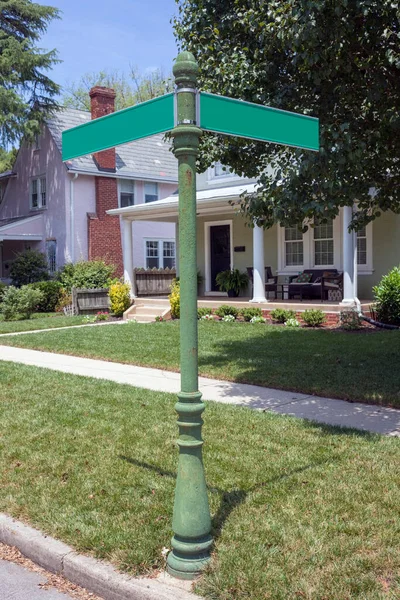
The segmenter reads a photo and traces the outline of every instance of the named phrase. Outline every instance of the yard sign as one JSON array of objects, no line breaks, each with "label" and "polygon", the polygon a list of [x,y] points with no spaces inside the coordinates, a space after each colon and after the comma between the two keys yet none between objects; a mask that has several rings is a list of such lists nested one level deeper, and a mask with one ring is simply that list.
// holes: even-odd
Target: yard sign
[{"label": "yard sign", "polygon": [[172,549],[168,557],[167,566],[171,574],[182,579],[194,579],[209,560],[212,543],[210,513],[202,457],[201,416],[205,407],[198,389],[197,287],[196,230],[196,161],[200,136],[203,130],[292,146],[315,151],[319,150],[319,121],[315,118],[202,92],[196,91],[198,67],[193,55],[183,51],[177,58],[173,69],[176,86],[175,92],[89,122],[62,133],[63,161],[65,161],[170,130],[174,140],[174,152],[178,160],[179,201],[180,279],[180,346],[181,388],[176,406],[179,431],[179,456],[174,507]]}]

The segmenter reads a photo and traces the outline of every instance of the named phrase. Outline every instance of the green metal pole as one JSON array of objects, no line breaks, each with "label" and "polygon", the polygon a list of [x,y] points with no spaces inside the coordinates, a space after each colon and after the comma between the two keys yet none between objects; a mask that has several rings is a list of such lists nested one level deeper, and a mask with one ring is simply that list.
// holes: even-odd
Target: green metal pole
[{"label": "green metal pole", "polygon": [[188,52],[181,52],[177,58],[173,69],[177,91],[177,123],[172,132],[174,139],[174,152],[178,160],[179,200],[179,223],[180,309],[181,391],[175,408],[178,414],[179,440],[179,456],[173,519],[172,552],[168,555],[167,568],[170,574],[182,579],[192,579],[198,575],[209,560],[212,543],[210,513],[202,457],[202,445],[201,428],[203,423],[202,416],[205,407],[198,389],[197,283],[196,212],[196,159],[201,131],[197,125],[196,110],[196,90],[198,67],[193,55]]}]

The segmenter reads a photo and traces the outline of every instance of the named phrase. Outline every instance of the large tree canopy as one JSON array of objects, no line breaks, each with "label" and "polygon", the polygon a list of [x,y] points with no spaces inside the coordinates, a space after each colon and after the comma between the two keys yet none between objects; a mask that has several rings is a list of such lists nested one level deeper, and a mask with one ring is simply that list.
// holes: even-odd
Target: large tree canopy
[{"label": "large tree canopy", "polygon": [[321,151],[316,153],[219,136],[203,136],[200,161],[202,169],[217,159],[230,166],[238,173],[259,179],[261,187],[257,196],[244,198],[241,207],[248,217],[267,227],[276,222],[293,225],[337,216],[340,206],[358,203],[359,211],[352,224],[356,229],[388,209],[400,213],[400,46],[399,3],[395,0],[220,0],[177,0],[179,14],[175,21],[175,33],[181,47],[194,53],[200,63],[200,85],[203,90],[319,117],[321,129]]},{"label": "large tree canopy", "polygon": [[131,67],[129,77],[118,71],[102,71],[95,73],[88,73],[82,76],[78,81],[70,83],[66,86],[63,101],[64,106],[75,108],[82,110],[90,110],[90,105],[89,90],[94,86],[98,85],[113,88],[116,93],[115,108],[119,110],[150,99],[163,94],[167,91],[172,91],[172,79],[170,75],[168,76],[160,69],[153,70],[145,74],[140,74],[136,68]]},{"label": "large tree canopy", "polygon": [[4,145],[15,142],[23,135],[31,136],[38,132],[42,120],[55,106],[54,99],[60,89],[45,73],[57,62],[56,50],[46,51],[38,48],[36,44],[47,28],[50,21],[58,16],[57,9],[27,0],[0,0],[0,138]]}]

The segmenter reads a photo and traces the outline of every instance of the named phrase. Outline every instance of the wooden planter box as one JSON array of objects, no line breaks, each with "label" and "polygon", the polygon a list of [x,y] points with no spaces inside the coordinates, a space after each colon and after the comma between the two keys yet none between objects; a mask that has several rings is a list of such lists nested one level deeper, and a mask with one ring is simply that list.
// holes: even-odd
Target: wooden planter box
[{"label": "wooden planter box", "polygon": [[94,289],[88,289],[72,288],[72,298],[73,314],[95,314],[100,311],[109,311],[110,307],[110,302],[108,294],[110,289],[106,288]]},{"label": "wooden planter box", "polygon": [[150,269],[146,270],[142,269],[134,269],[134,275],[136,280],[137,292],[138,296],[167,296],[170,292],[170,287],[174,278],[176,277],[176,273],[175,269],[167,269]]}]

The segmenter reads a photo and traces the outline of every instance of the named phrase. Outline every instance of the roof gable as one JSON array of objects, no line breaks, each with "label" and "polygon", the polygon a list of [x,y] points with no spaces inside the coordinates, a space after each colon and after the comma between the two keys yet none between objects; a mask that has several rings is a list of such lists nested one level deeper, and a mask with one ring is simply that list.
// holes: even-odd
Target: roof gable
[{"label": "roof gable", "polygon": [[[178,181],[177,161],[170,149],[170,145],[164,141],[164,135],[160,134],[116,147],[116,174],[121,177],[141,179],[150,179],[159,181],[174,182]],[[67,108],[62,108],[53,114],[51,118],[47,120],[47,126],[60,152],[62,151],[62,131],[92,120],[90,112]],[[89,155],[65,162],[68,169],[94,175],[103,173],[97,166],[92,155]]]}]

